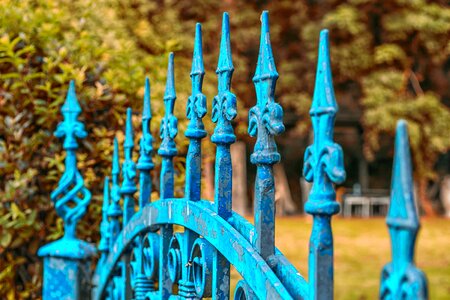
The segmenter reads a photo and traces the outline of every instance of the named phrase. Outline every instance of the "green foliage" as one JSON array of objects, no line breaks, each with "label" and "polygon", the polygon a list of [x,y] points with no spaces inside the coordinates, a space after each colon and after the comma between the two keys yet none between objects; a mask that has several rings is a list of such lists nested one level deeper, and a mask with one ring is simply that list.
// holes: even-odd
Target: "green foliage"
[{"label": "green foliage", "polygon": [[[40,294],[41,269],[36,253],[38,247],[62,235],[62,227],[49,200],[49,195],[55,187],[64,169],[64,158],[60,143],[52,134],[61,118],[60,110],[70,79],[76,79],[78,97],[83,110],[81,118],[86,125],[90,136],[81,143],[78,159],[87,187],[92,191],[94,198],[79,230],[80,236],[91,241],[97,241],[102,183],[102,178],[110,169],[112,139],[117,130],[122,130],[126,106],[131,106],[136,110],[140,109],[143,93],[144,76],[149,75],[152,81],[153,108],[157,124],[161,119],[163,105],[161,101],[164,89],[167,56],[165,51],[175,49],[163,49],[150,55],[141,49],[132,37],[128,35],[125,25],[116,14],[116,8],[105,1],[26,0],[22,1],[7,0],[0,3],[0,200],[0,299],[35,298]],[[188,87],[187,83],[181,86],[181,97],[185,98]],[[164,43],[165,37],[154,36],[154,42]],[[154,125],[155,137],[159,129]],[[139,120],[135,117],[136,128]],[[180,128],[186,125],[180,122]]]}]

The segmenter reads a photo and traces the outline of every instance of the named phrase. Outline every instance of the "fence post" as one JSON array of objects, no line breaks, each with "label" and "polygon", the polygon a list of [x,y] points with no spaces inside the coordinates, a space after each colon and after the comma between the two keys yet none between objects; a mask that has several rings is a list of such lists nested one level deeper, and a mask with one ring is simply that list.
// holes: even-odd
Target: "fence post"
[{"label": "fence post", "polygon": [[77,168],[76,151],[78,147],[77,138],[85,138],[87,134],[82,123],[77,120],[81,108],[76,97],[74,81],[71,81],[65,102],[61,110],[65,120],[59,124],[54,135],[59,138],[65,137],[63,147],[66,151],[65,166],[65,171],[59,182],[58,187],[52,192],[51,197],[58,215],[63,219],[65,231],[63,238],[39,248],[38,255],[44,259],[43,299],[90,299],[91,281],[91,273],[90,269],[91,259],[96,253],[95,247],[87,242],[80,240],[76,237],[76,226],[79,219],[85,214],[92,195],[84,185],[83,179]]},{"label": "fence post", "polygon": [[333,239],[331,227],[331,217],[339,212],[340,206],[335,200],[336,196],[333,185],[341,183],[345,180],[346,174],[344,169],[342,148],[333,141],[334,122],[338,107],[335,99],[331,72],[328,39],[328,30],[323,30],[320,34],[320,39],[315,88],[310,113],[314,134],[313,144],[308,147],[305,152],[303,172],[306,180],[313,183],[308,200],[305,204],[305,212],[313,216],[313,226],[310,238],[309,253],[309,267],[310,299],[333,299],[333,278],[334,274],[333,265]]},{"label": "fence post", "polygon": [[407,123],[401,119],[397,125],[395,144],[395,149],[391,189],[391,200],[386,222],[389,228],[392,248],[392,262],[387,264],[383,269],[381,276],[380,299],[428,299],[427,284],[425,274],[414,265],[414,251],[416,239],[420,224],[414,200],[411,159],[407,127]]}]

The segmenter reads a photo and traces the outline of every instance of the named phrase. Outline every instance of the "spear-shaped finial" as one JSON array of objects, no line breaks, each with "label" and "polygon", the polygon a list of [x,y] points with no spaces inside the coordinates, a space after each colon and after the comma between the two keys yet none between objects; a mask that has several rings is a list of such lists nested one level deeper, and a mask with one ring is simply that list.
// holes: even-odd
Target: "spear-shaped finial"
[{"label": "spear-shaped finial", "polygon": [[200,139],[206,136],[206,132],[202,120],[206,113],[206,97],[202,92],[203,77],[205,73],[203,63],[202,38],[201,24],[197,22],[196,27],[195,39],[192,63],[192,69],[190,74],[192,85],[192,93],[189,97],[186,107],[186,116],[190,121],[187,129],[185,133],[185,136],[191,139]]},{"label": "spear-shaped finial", "polygon": [[403,228],[417,231],[420,225],[415,203],[414,198],[411,159],[407,127],[407,123],[403,120],[400,120],[397,125],[395,144],[395,151],[391,189],[391,202],[387,218],[387,224],[394,227]]},{"label": "spear-shaped finial", "polygon": [[201,24],[197,22],[196,27],[195,38],[193,56],[191,71],[190,76],[191,74],[191,77],[195,75],[203,75],[205,74],[203,61],[202,40],[202,33]]},{"label": "spear-shaped finial", "polygon": [[[144,95],[143,104],[142,119],[143,121],[151,120],[152,116],[151,110],[151,106],[150,87],[150,81],[148,77],[146,77],[145,80]],[[148,132],[150,128],[145,125],[150,125],[148,124],[144,125],[144,121],[142,126],[143,130],[144,131]]]},{"label": "spear-shaped finial", "polygon": [[84,128],[84,124],[77,120],[78,116],[82,111],[77,99],[75,88],[75,81],[71,79],[65,101],[61,109],[61,111],[64,117],[64,121],[59,124],[54,134],[57,138],[65,137],[63,148],[67,150],[72,149],[78,149],[78,144],[76,138],[84,138],[88,135]]},{"label": "spear-shaped finial", "polygon": [[166,114],[168,113],[173,114],[174,105],[176,98],[175,86],[174,71],[174,54],[172,51],[169,55],[169,57],[167,75],[166,85],[164,97],[164,101],[166,106]]},{"label": "spear-shaped finial", "polygon": [[222,31],[220,47],[220,51],[217,69],[216,72],[218,74],[222,72],[228,72],[233,73],[234,69],[231,52],[230,36],[229,21],[229,16],[227,12],[223,13],[222,26]]},{"label": "spear-shaped finial", "polygon": [[323,29],[320,34],[319,50],[316,74],[316,78],[315,85],[312,107],[310,113],[320,113],[322,108],[326,109],[326,113],[331,114],[337,114],[338,106],[335,97],[333,83],[332,78],[330,57],[329,50],[329,46],[328,29]]},{"label": "spear-shaped finial", "polygon": [[137,168],[140,172],[139,177],[140,182],[139,203],[140,208],[144,207],[151,199],[152,185],[151,181],[150,172],[154,167],[152,159],[153,147],[153,140],[150,129],[152,114],[151,116],[150,93],[150,82],[148,76],[145,81],[144,97],[143,101],[142,122],[142,136],[140,142],[140,156],[137,164]]},{"label": "spear-shaped finial", "polygon": [[64,117],[64,121],[58,124],[55,134],[56,137],[60,138],[64,137],[63,147],[66,151],[65,166],[65,171],[59,182],[58,187],[51,193],[51,200],[54,202],[57,213],[64,220],[65,228],[65,237],[75,238],[76,225],[79,219],[86,213],[87,207],[91,199],[91,195],[89,191],[84,185],[84,181],[77,168],[77,161],[75,152],[78,147],[77,138],[84,138],[88,135],[84,128],[84,124],[77,120],[81,110],[75,91],[75,83],[71,80],[64,105],[61,110]]},{"label": "spear-shaped finial", "polygon": [[111,198],[111,202],[108,209],[108,216],[110,219],[109,228],[110,226],[110,246],[114,243],[117,236],[120,230],[120,224],[118,219],[122,214],[122,210],[119,204],[121,198],[120,194],[119,177],[120,172],[119,155],[119,150],[118,141],[115,136],[113,145],[112,168],[111,172],[112,178],[112,183],[110,193]]},{"label": "spear-shaped finial", "polygon": [[217,124],[214,130],[214,133],[211,138],[212,142],[219,144],[225,144],[229,146],[237,140],[230,122],[237,116],[236,97],[230,90],[231,86],[231,81],[234,69],[232,59],[230,39],[229,20],[228,12],[223,14],[222,27],[222,32],[218,65],[216,71],[218,78],[218,94],[213,98],[212,113],[212,121]]},{"label": "spear-shaped finial", "polygon": [[125,159],[131,159],[132,155],[132,151],[134,147],[134,136],[132,124],[132,110],[131,108],[127,108],[126,128],[125,132],[124,151],[125,155]]},{"label": "spear-shaped finial", "polygon": [[272,165],[278,162],[280,158],[274,139],[274,136],[282,133],[285,129],[283,122],[283,109],[274,99],[275,88],[278,77],[272,52],[270,38],[269,28],[268,11],[263,11],[261,18],[261,33],[260,46],[257,65],[253,80],[255,87],[257,99],[256,105],[249,110],[249,127],[248,131],[251,136],[257,136],[257,140],[255,146],[253,154],[251,156],[251,161],[253,164],[266,163]]},{"label": "spear-shaped finial", "polygon": [[259,81],[263,81],[267,79],[273,80],[272,85],[273,92],[275,88],[275,83],[279,76],[276,68],[272,51],[270,39],[269,24],[269,18],[268,11],[264,11],[261,16],[261,25],[260,46],[258,58],[257,66],[253,80],[255,83]]},{"label": "spear-shaped finial", "polygon": [[177,118],[173,114],[174,106],[176,98],[175,86],[174,77],[174,54],[170,52],[169,56],[167,76],[166,86],[164,98],[165,115],[161,122],[160,131],[160,136],[162,140],[160,147],[157,153],[162,156],[169,156],[174,157],[177,153],[176,146],[174,140],[178,132],[177,126],[178,122]]},{"label": "spear-shaped finial", "polygon": [[419,219],[414,200],[412,170],[407,124],[404,120],[400,120],[397,124],[395,143],[394,163],[393,166],[391,190],[391,201],[387,218],[392,248],[392,262],[384,266],[381,278],[380,295],[380,299],[428,299],[427,283],[425,274],[414,265],[414,251],[417,234],[420,226]]},{"label": "spear-shaped finial", "polygon": [[132,120],[132,112],[131,108],[127,108],[127,113],[125,134],[124,147],[124,154],[125,158],[122,167],[122,185],[120,189],[120,193],[124,196],[124,204],[123,221],[124,227],[128,222],[134,213],[134,202],[133,195],[137,190],[135,181],[136,173],[136,165],[132,158],[132,156],[134,145],[133,133]]},{"label": "spear-shaped finial", "polygon": [[[119,157],[119,153],[118,142],[117,137],[114,138],[113,147],[112,167],[111,173],[112,177],[112,184],[115,185],[115,184],[118,185],[119,180],[120,168]],[[114,195],[112,195],[113,201],[114,199]],[[114,192],[112,191],[111,191],[112,193]]]},{"label": "spear-shaped finial", "polygon": [[68,113],[75,113],[78,115],[82,111],[80,106],[78,102],[75,90],[75,81],[71,80],[69,84],[69,88],[67,94],[65,102],[62,107],[61,109],[63,113],[67,112]]}]

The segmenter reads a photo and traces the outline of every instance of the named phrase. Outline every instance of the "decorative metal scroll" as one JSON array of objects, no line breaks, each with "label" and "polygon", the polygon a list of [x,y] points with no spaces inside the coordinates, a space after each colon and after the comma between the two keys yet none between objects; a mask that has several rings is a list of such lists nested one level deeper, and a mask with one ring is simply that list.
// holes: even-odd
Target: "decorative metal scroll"
[{"label": "decorative metal scroll", "polygon": [[391,201],[387,218],[392,247],[392,261],[383,268],[381,276],[380,299],[428,299],[427,283],[425,274],[414,265],[414,251],[417,234],[420,227],[419,219],[414,200],[411,159],[407,127],[407,123],[402,120],[398,122],[395,141],[395,149],[391,189]]},{"label": "decorative metal scroll", "polygon": [[57,138],[64,138],[64,142],[63,147],[66,152],[65,165],[65,171],[59,182],[58,187],[51,193],[51,200],[54,202],[57,213],[63,219],[65,227],[65,235],[68,237],[75,237],[76,233],[76,225],[79,219],[86,213],[87,207],[91,199],[91,194],[88,189],[84,186],[84,181],[77,168],[76,151],[78,148],[77,138],[84,138],[88,135],[84,128],[84,124],[77,120],[78,116],[81,112],[81,108],[78,102],[75,90],[75,83],[72,79],[70,83],[65,102],[61,110],[65,120],[59,124],[54,134]]}]

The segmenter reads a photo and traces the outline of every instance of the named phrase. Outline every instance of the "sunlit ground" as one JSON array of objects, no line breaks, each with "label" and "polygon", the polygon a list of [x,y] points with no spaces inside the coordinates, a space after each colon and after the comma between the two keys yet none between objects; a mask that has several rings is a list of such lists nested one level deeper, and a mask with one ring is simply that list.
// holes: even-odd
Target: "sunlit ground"
[{"label": "sunlit ground", "polygon": [[[390,248],[388,232],[384,219],[354,219],[334,218],[333,226],[335,253],[335,299],[378,299],[378,294],[380,273],[383,265],[390,261]],[[442,219],[422,219],[422,225],[417,242],[416,257],[416,263],[427,275],[429,287],[430,299],[450,299],[450,220]],[[277,218],[276,229],[276,245],[306,278],[307,270],[308,243],[311,226],[311,219],[303,217]],[[232,292],[239,276],[236,272],[232,276]]]}]

